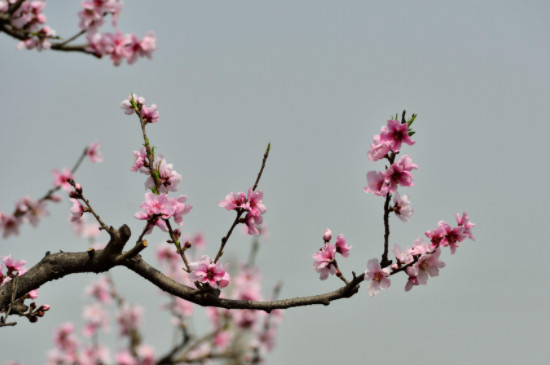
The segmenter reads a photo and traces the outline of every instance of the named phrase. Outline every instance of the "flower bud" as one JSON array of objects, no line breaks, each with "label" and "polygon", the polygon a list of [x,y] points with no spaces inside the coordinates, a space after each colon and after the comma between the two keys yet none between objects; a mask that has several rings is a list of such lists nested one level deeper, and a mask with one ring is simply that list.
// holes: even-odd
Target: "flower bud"
[{"label": "flower bud", "polygon": [[330,229],[327,228],[325,231],[324,236],[323,234],[323,239],[325,242],[329,242],[331,239],[331,233],[332,233]]}]

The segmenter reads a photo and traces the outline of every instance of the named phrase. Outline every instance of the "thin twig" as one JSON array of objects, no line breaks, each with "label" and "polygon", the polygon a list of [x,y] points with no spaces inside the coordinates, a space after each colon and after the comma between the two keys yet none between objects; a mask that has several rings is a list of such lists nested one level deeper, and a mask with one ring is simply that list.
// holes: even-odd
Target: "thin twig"
[{"label": "thin twig", "polygon": [[74,40],[87,32],[87,30],[82,30],[76,34],[68,39],[58,44],[59,47],[63,47]]},{"label": "thin twig", "polygon": [[[214,263],[216,263],[223,254],[224,248],[236,225],[241,222],[241,217],[244,212],[245,211],[241,209],[237,211],[237,215],[230,228],[226,235],[221,239],[221,244],[217,254],[215,258]],[[261,167],[258,174],[252,189],[254,192],[258,185],[264,169],[266,164],[267,159],[270,151],[271,144],[269,143],[264,153],[262,161]]]},{"label": "thin twig", "polygon": [[126,260],[136,256],[137,255],[144,249],[148,246],[147,241],[143,240],[138,243],[131,249],[130,250],[125,252],[120,256],[116,259],[119,260]]}]

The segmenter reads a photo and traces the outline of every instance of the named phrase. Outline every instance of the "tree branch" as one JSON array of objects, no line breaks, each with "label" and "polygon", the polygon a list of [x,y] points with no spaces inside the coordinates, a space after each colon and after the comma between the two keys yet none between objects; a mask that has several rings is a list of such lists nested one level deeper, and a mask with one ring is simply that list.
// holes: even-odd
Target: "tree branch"
[{"label": "tree branch", "polygon": [[[311,296],[263,302],[259,301],[235,300],[219,298],[219,290],[202,290],[192,288],[177,282],[168,277],[142,259],[140,255],[126,259],[128,255],[120,250],[128,240],[130,231],[124,224],[118,231],[112,228],[108,231],[112,238],[104,250],[81,252],[47,254],[44,258],[26,273],[18,278],[18,283],[15,295],[16,299],[50,281],[56,280],[71,274],[82,273],[95,273],[106,272],[116,266],[124,266],[146,279],[159,288],[171,294],[199,305],[204,306],[222,307],[228,309],[239,309],[262,310],[269,312],[275,309],[282,309],[319,304],[329,305],[331,301],[350,297],[358,292],[360,283],[364,280],[363,274],[356,277],[348,284],[337,290],[323,294]],[[4,285],[0,290],[0,309],[5,309],[9,306],[12,296],[11,285]]]}]

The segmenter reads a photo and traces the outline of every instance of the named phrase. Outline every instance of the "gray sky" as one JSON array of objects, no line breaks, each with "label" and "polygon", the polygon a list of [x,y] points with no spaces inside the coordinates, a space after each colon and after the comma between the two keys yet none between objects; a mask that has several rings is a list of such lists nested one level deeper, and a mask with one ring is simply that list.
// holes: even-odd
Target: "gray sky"
[{"label": "gray sky", "polygon": [[[366,155],[372,137],[391,115],[404,110],[417,113],[415,145],[404,149],[418,165],[414,187],[400,190],[409,195],[416,213],[408,224],[392,217],[390,242],[407,246],[442,219],[453,224],[455,212],[467,211],[475,226],[476,242],[466,241],[452,258],[446,249],[441,257],[448,265],[426,285],[404,293],[405,276],[393,277],[391,289],[369,298],[365,285],[355,297],[323,307],[288,309],[269,363],[398,363],[421,364],[548,363],[550,284],[544,260],[547,244],[548,205],[543,188],[549,179],[546,152],[550,130],[547,119],[550,75],[550,6],[545,1],[421,1],[369,2],[365,1],[191,2],[132,1],[127,3],[119,20],[122,31],[142,35],[153,29],[158,36],[158,50],[151,61],[141,59],[133,66],[112,67],[112,62],[83,55],[15,50],[16,41],[0,34],[0,152],[4,157],[4,178],[0,180],[0,211],[11,211],[16,198],[43,195],[53,182],[52,169],[70,166],[86,144],[100,139],[105,160],[101,165],[85,164],[76,175],[94,206],[109,225],[129,224],[135,235],[143,225],[132,217],[143,199],[143,177],[128,171],[141,141],[137,120],[118,109],[131,90],[159,106],[160,122],[148,128],[150,140],[184,178],[179,189],[195,207],[185,218],[184,231],[204,231],[209,242],[208,254],[213,255],[234,217],[216,205],[229,191],[245,191],[253,182],[268,140],[273,146],[261,184],[270,236],[257,258],[265,276],[266,292],[278,279],[284,283],[282,298],[310,295],[334,290],[341,284],[333,277],[322,283],[311,267],[325,227],[345,236],[353,248],[350,257],[339,264],[345,273],[365,271],[367,260],[381,254],[383,199],[363,193],[366,171],[382,169],[382,164],[369,161]],[[54,326],[64,321],[81,321],[82,289],[94,276],[81,274],[41,287],[39,303],[49,303],[53,309],[35,325],[21,319],[15,328],[2,328],[1,360],[19,359],[30,365],[44,361]],[[20,235],[3,241],[0,255],[11,254],[34,265],[47,250],[84,251],[88,243],[76,239],[67,222],[70,204],[67,200],[50,208],[51,215],[35,229],[25,225]],[[154,286],[119,268],[113,274],[121,292],[131,301],[146,306],[145,341],[162,353],[171,343],[172,331]],[[76,32],[78,4],[47,3],[48,24],[66,37]],[[236,234],[229,243],[228,256],[246,258],[248,238]],[[158,232],[150,237],[151,246],[164,238]],[[197,319],[197,328],[209,328],[203,319]],[[153,262],[152,247],[143,254]]]}]

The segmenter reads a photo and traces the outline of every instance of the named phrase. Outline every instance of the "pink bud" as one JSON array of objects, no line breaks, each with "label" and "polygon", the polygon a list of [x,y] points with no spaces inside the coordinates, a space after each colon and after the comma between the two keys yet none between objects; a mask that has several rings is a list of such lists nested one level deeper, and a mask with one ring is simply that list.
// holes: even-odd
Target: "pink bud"
[{"label": "pink bud", "polygon": [[323,239],[325,242],[329,242],[331,239],[331,233],[332,233],[330,229],[327,228],[325,231],[324,236],[323,234]]}]

